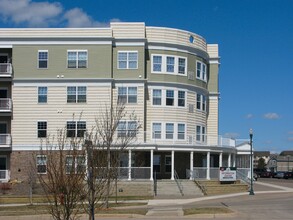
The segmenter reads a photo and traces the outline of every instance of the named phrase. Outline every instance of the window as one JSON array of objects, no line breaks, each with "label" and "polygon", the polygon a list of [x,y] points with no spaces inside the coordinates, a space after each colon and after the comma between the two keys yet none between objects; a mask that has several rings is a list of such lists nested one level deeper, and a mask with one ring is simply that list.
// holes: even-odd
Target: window
[{"label": "window", "polygon": [[178,91],[178,106],[183,107],[185,107],[185,91]]},{"label": "window", "polygon": [[47,137],[47,122],[45,121],[39,121],[37,124],[38,139],[39,138],[43,138]]},{"label": "window", "polygon": [[196,77],[201,80],[206,81],[207,79],[206,68],[206,64],[205,64],[202,62],[197,61],[196,64],[197,69],[196,72]]},{"label": "window", "polygon": [[161,72],[162,70],[162,56],[153,56],[153,71],[156,72]]},{"label": "window", "polygon": [[86,96],[87,88],[84,86],[77,87],[73,86],[69,87],[67,87],[67,103],[85,103],[86,101]]},{"label": "window", "polygon": [[159,55],[156,54],[152,55],[152,72],[155,73],[177,74],[180,75],[187,75],[186,65],[187,63],[187,58],[183,57],[174,56],[168,55]]},{"label": "window", "polygon": [[153,89],[153,105],[159,105],[163,104],[161,103],[162,97],[162,90],[158,89]]},{"label": "window", "polygon": [[205,142],[206,138],[206,128],[203,126],[196,126],[196,141],[201,142]]},{"label": "window", "polygon": [[124,52],[120,51],[119,53],[118,51],[118,69],[137,69],[138,67],[138,52]]},{"label": "window", "polygon": [[68,60],[67,67],[70,68],[87,68],[87,64],[88,56],[87,51],[68,51],[67,54],[67,62]]},{"label": "window", "polygon": [[39,50],[38,53],[38,68],[43,69],[47,69],[48,67],[48,51],[46,50]]},{"label": "window", "polygon": [[172,123],[166,123],[166,139],[173,139],[174,129],[174,124]]},{"label": "window", "polygon": [[47,87],[38,87],[38,103],[47,103]]},{"label": "window", "polygon": [[206,111],[206,97],[204,95],[198,94],[197,95],[197,109],[199,110]]},{"label": "window", "polygon": [[175,57],[167,57],[167,69],[166,67],[167,71],[167,72],[172,73],[174,73],[175,61]]},{"label": "window", "polygon": [[137,103],[137,87],[118,87],[118,103]]},{"label": "window", "polygon": [[66,156],[66,168],[65,166],[66,172],[67,174],[74,173],[81,173],[85,171],[86,169],[85,161],[85,157],[83,156]]},{"label": "window", "polygon": [[186,58],[178,58],[178,73],[181,74],[186,74],[186,63],[185,65],[186,61]]},{"label": "window", "polygon": [[117,133],[118,137],[136,137],[137,133],[137,122],[135,121],[120,121],[118,124],[117,129]]},{"label": "window", "polygon": [[46,155],[38,155],[36,159],[37,171],[37,173],[42,174],[46,174],[47,170],[46,171],[47,166],[46,168],[47,164],[47,159]]},{"label": "window", "polygon": [[177,135],[178,140],[184,140],[185,138],[185,124],[178,124],[178,137]]},{"label": "window", "polygon": [[161,131],[162,133],[161,128],[161,123],[153,123],[152,128],[152,135],[153,139],[161,139]]},{"label": "window", "polygon": [[166,105],[169,106],[174,106],[174,91],[172,90],[166,90]]},{"label": "window", "polygon": [[155,88],[153,89],[152,90],[152,105],[157,106],[171,106],[182,107],[186,107],[186,91],[182,90],[164,89],[159,89]]},{"label": "window", "polygon": [[170,173],[171,171],[171,167],[172,161],[171,163],[172,159],[171,161],[171,155],[166,155],[165,158],[165,172]]},{"label": "window", "polygon": [[86,122],[84,121],[77,121],[79,122],[73,121],[68,121],[67,124],[67,137],[84,137],[84,134],[86,130]]}]

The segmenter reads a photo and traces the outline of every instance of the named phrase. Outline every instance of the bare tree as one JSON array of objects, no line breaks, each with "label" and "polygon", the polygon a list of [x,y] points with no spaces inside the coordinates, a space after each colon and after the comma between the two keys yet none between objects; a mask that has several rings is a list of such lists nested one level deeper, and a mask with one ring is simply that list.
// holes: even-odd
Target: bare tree
[{"label": "bare tree", "polygon": [[88,166],[87,185],[86,189],[88,197],[88,207],[89,219],[94,219],[94,209],[98,206],[98,202],[104,199],[105,208],[109,208],[109,199],[112,183],[117,179],[120,153],[126,150],[137,138],[138,132],[141,127],[141,124],[134,112],[128,114],[125,109],[125,105],[123,103],[119,103],[114,107],[105,107],[105,111],[102,112],[96,120],[96,127],[89,133],[85,147],[87,154]]},{"label": "bare tree", "polygon": [[36,167],[37,171],[45,173],[47,175],[38,174],[38,178],[49,203],[49,213],[52,215],[53,219],[60,220],[62,219],[69,220],[77,219],[78,215],[82,208],[80,203],[84,195],[83,191],[84,187],[85,171],[85,159],[84,150],[80,149],[83,144],[83,138],[80,139],[74,138],[67,139],[66,129],[57,130],[57,137],[55,142],[54,138],[48,138],[45,145],[42,148],[39,153],[43,158],[43,162],[40,167]]}]

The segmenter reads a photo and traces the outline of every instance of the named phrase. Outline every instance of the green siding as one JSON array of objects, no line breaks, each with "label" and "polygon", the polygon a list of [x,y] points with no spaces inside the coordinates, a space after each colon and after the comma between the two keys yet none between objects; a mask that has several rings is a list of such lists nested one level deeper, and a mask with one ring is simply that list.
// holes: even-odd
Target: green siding
[{"label": "green siding", "polygon": [[210,64],[209,67],[209,81],[208,88],[209,92],[219,93],[217,92],[219,92],[218,83],[218,64]]},{"label": "green siding", "polygon": [[[207,83],[201,80],[196,79],[196,60],[203,61],[203,59],[194,55],[181,52],[168,51],[160,50],[150,50],[147,54],[146,60],[147,64],[147,78],[149,82],[163,82],[178,83],[192,85],[200,87],[204,89],[207,89]],[[176,56],[185,57],[187,58],[187,74],[191,70],[194,74],[194,80],[189,80],[187,75],[177,75],[168,74],[152,73],[151,58],[152,53],[153,54],[172,55]]]},{"label": "green siding", "polygon": [[[144,46],[135,46],[131,47],[127,46],[121,46],[117,47],[113,47],[113,78],[116,79],[140,79],[139,75],[142,78],[144,78],[145,66],[145,50]],[[117,55],[118,51],[137,51],[138,53],[138,69],[117,69],[118,63]]]},{"label": "green siding", "polygon": [[[13,47],[13,55],[14,77],[16,79],[35,78],[33,79],[48,78],[55,78],[59,75],[64,75],[64,78],[86,78],[110,78],[112,65],[111,63],[112,59],[112,46],[110,45],[49,45],[21,45]],[[71,69],[67,68],[67,50],[88,50],[88,64],[87,68],[81,69]],[[38,69],[38,50],[48,50],[48,54],[49,60],[47,69]]]}]

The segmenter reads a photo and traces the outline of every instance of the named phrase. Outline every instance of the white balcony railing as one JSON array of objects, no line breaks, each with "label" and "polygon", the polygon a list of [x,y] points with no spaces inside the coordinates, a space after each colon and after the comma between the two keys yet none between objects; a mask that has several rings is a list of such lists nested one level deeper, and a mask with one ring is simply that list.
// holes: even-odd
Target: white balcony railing
[{"label": "white balcony railing", "polygon": [[10,174],[9,170],[0,170],[0,182],[8,182],[10,178]]},{"label": "white balcony railing", "polygon": [[0,63],[0,77],[3,76],[11,76],[12,74],[12,64],[10,63]]},{"label": "white balcony railing", "polygon": [[0,148],[5,147],[11,147],[11,135],[9,134],[0,134]]},{"label": "white balcony railing", "polygon": [[155,133],[157,134],[151,134],[151,132],[145,132],[145,142],[143,143],[149,144],[168,145],[172,144],[173,145],[179,144],[177,145],[185,145],[206,146],[211,146],[226,147],[230,147],[232,148],[236,146],[236,141],[235,139],[227,138],[221,136],[201,135],[190,134],[186,134],[179,136],[183,139],[178,139],[176,133],[171,134],[173,135],[168,134],[168,138],[166,138],[166,134],[162,133],[161,134]]},{"label": "white balcony railing", "polygon": [[12,103],[10,98],[0,98],[0,112],[3,111],[8,112],[6,111],[10,112],[12,108]]}]

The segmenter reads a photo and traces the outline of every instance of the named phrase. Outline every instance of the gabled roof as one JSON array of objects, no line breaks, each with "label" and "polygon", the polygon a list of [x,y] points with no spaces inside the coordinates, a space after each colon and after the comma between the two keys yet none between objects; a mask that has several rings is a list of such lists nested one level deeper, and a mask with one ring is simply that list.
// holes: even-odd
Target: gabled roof
[{"label": "gabled roof", "polygon": [[293,156],[293,151],[287,150],[289,151],[282,151],[280,154],[280,156],[285,156],[289,155]]}]

